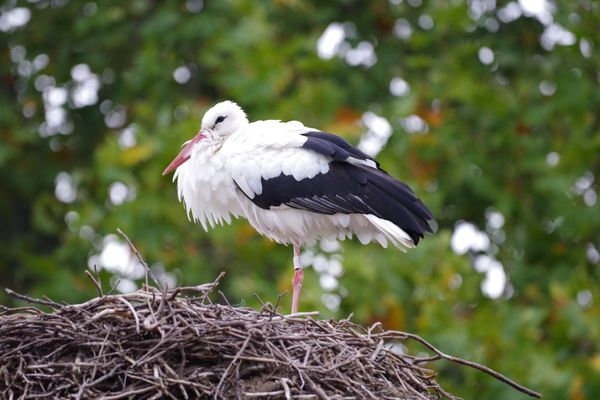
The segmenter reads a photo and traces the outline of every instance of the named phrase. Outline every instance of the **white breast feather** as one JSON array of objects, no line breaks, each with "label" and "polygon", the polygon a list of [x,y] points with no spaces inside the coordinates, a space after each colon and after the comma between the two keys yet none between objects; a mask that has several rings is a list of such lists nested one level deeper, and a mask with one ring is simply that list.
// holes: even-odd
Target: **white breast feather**
[{"label": "white breast feather", "polygon": [[230,223],[232,214],[237,217],[241,214],[241,208],[236,191],[235,185],[229,174],[224,170],[222,158],[218,154],[209,157],[201,152],[196,152],[193,157],[177,169],[173,180],[177,180],[178,196],[184,204],[189,218],[200,223],[205,230],[223,222]]}]

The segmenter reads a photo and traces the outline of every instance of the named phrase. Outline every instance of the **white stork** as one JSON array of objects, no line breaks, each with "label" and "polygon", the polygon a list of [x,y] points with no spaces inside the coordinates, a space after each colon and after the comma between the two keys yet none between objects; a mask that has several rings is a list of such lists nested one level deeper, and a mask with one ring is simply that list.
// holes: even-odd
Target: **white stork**
[{"label": "white stork", "polygon": [[303,278],[302,266],[300,260],[301,246],[314,244],[319,238],[342,239],[355,235],[362,244],[375,240],[385,247],[389,241],[402,250],[415,247],[426,231],[431,232],[429,222],[433,215],[408,186],[392,177],[379,167],[378,162],[336,135],[307,127],[298,121],[284,122],[273,120],[249,122],[245,113],[238,105],[229,100],[214,105],[203,117],[200,131],[184,145],[182,150],[164,171],[163,176],[175,170],[179,200],[184,202],[188,216],[195,221],[199,221],[206,230],[224,222],[230,223],[232,217],[244,217],[261,234],[279,243],[293,245],[293,264],[295,271],[293,281],[292,313],[297,313]]}]

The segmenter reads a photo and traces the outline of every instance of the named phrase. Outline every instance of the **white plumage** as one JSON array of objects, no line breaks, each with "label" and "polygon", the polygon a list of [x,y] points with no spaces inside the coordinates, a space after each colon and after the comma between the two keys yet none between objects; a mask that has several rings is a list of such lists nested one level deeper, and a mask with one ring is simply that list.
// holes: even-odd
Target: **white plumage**
[{"label": "white plumage", "polygon": [[[276,120],[249,122],[243,110],[234,102],[226,101],[213,106],[203,118],[200,132],[187,143],[163,174],[175,170],[179,198],[185,205],[189,217],[202,225],[205,230],[218,224],[230,223],[232,217],[244,217],[260,233],[279,243],[294,245],[296,256],[299,256],[300,246],[314,243],[321,238],[344,239],[355,235],[362,244],[375,240],[385,247],[389,241],[401,249],[412,248],[429,228],[430,212],[406,185],[392,178],[379,168],[375,161],[337,136],[310,128],[297,121],[283,122]],[[295,257],[295,269],[301,273],[298,257]]]}]

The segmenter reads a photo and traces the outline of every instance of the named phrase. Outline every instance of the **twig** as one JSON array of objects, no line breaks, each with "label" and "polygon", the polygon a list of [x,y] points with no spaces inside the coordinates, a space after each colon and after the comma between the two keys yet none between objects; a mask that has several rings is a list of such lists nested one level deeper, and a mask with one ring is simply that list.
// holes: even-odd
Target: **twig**
[{"label": "twig", "polygon": [[116,281],[107,294],[107,296],[112,294],[117,288],[120,283],[121,279],[117,279]]},{"label": "twig", "polygon": [[252,337],[250,334],[246,339],[234,358],[233,359],[229,364],[223,374],[215,390],[214,396],[215,400],[218,399],[219,394],[221,387],[223,384],[228,375],[230,370],[235,363],[239,360],[242,354],[246,348],[249,342]]},{"label": "twig", "polygon": [[136,332],[136,333],[140,333],[140,325],[139,318],[132,304],[129,302],[123,297],[117,297],[117,299],[123,303],[128,307],[132,314],[135,320]]},{"label": "twig", "polygon": [[38,299],[25,295],[20,294],[8,288],[5,288],[5,292],[9,295],[18,299],[34,304],[38,304],[47,306],[51,307],[55,309],[59,309],[64,306],[53,301],[47,300]]},{"label": "twig", "polygon": [[231,307],[231,305],[229,301],[223,292],[219,290],[218,292],[219,294],[227,305],[227,306]]},{"label": "twig", "polygon": [[288,384],[287,383],[287,379],[285,378],[283,378],[279,380],[284,390],[284,395],[286,400],[291,400],[291,392]]},{"label": "twig", "polygon": [[[275,316],[277,315],[278,310],[281,299],[287,294],[287,291],[284,291],[278,295],[275,303],[273,307],[273,309],[271,313],[271,319]],[[287,396],[287,391],[286,394]]]},{"label": "twig", "polygon": [[308,384],[308,386],[312,389],[319,399],[324,400],[329,400],[329,396],[325,393],[321,387],[317,386],[315,382],[307,375],[306,377],[305,375],[305,379]]},{"label": "twig", "polygon": [[414,334],[401,332],[395,332],[397,333],[410,338],[422,344],[429,349],[442,358],[452,362],[470,367],[481,371],[490,375],[504,383],[505,383],[517,390],[530,396],[536,398],[542,398],[541,394],[533,390],[521,385],[502,374],[484,365],[457,357],[444,353],[422,338]]},{"label": "twig", "polygon": [[170,291],[170,294],[167,300],[170,301],[176,297],[180,293],[186,291],[192,291],[201,292],[205,296],[211,293],[219,284],[222,278],[225,276],[226,272],[222,271],[213,282],[210,283],[193,286],[176,287]]},{"label": "twig", "polygon": [[140,253],[126,234],[119,228],[117,228],[117,232],[126,240],[132,250],[136,255],[138,259],[145,269],[146,272],[145,277],[145,282],[147,287],[149,283],[148,280],[148,275],[150,276],[158,288],[161,290],[163,289],[163,285],[156,277],[143,258]]},{"label": "twig", "polygon": [[[102,288],[100,282],[97,278],[93,276],[89,270],[85,270],[85,272],[86,276],[90,279],[96,288],[98,293],[99,298],[104,296]],[[94,269],[96,269],[96,267],[94,264]]]},{"label": "twig", "polygon": [[261,305],[261,308],[264,309],[266,304],[263,301],[257,293],[254,293],[253,295],[258,301]]}]

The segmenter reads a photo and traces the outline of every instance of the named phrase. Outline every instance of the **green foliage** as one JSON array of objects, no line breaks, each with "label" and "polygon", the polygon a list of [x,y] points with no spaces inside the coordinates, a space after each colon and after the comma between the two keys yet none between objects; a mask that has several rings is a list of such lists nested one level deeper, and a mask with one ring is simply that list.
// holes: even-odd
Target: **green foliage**
[{"label": "green foliage", "polygon": [[[122,227],[150,264],[160,263],[184,285],[212,280],[221,270],[228,271],[222,289],[233,302],[258,306],[253,294],[275,303],[278,294],[288,289],[292,274],[291,250],[260,237],[242,220],[208,233],[187,221],[172,182],[160,174],[184,142],[195,133],[202,113],[215,101],[230,98],[240,103],[253,119],[294,119],[340,134],[357,143],[363,130],[359,120],[366,110],[388,118],[395,132],[378,158],[386,170],[410,184],[435,213],[440,230],[409,253],[346,241],[341,252],[344,271],[333,294],[341,296],[341,306],[333,312],[324,306],[318,273],[307,270],[302,308],[321,310],[324,317],[344,317],[351,313],[359,323],[383,322],[386,328],[414,331],[445,351],[484,363],[542,392],[547,399],[591,399],[600,396],[600,298],[597,250],[600,246],[600,214],[595,196],[600,165],[600,55],[597,34],[600,6],[592,1],[557,1],[551,18],[573,34],[571,45],[541,45],[546,26],[532,16],[523,15],[511,21],[499,17],[500,9],[517,3],[502,2],[480,15],[472,10],[486,1],[338,1],[328,2],[285,0],[262,2],[235,0],[206,2],[200,12],[189,12],[202,1],[36,1],[18,3],[31,11],[29,23],[0,34],[0,140],[0,283],[15,290],[65,301],[84,301],[95,292],[82,275],[89,258],[102,252],[103,238]],[[488,255],[501,262],[510,280],[504,295],[492,300],[480,289],[484,276],[471,266],[477,254],[456,255],[450,243],[456,222],[466,220],[485,230],[490,211],[500,212],[506,221],[498,237],[488,228],[494,243]],[[371,66],[351,66],[339,55],[327,60],[317,57],[317,40],[331,22],[348,22],[346,44],[354,49],[364,40],[374,45],[377,62]],[[515,392],[476,372],[452,368],[441,372],[443,385],[466,398],[517,399]],[[48,76],[69,93],[64,105],[68,123],[57,134],[40,127],[48,117],[41,91]],[[81,108],[73,99],[73,66],[85,63],[101,82],[97,100]],[[58,177],[63,171],[76,189],[76,197],[64,202],[56,197]],[[108,195],[114,182],[123,183],[134,196],[115,206]],[[409,134],[402,121],[413,114],[427,124],[427,133]],[[411,85],[406,96],[393,96],[388,85],[397,76]],[[190,76],[182,85],[174,79],[174,71],[185,65]],[[135,145],[125,146],[121,143],[128,127],[135,132]],[[48,56],[48,64],[37,70],[34,61],[41,53]],[[492,49],[493,60],[480,61],[482,47]],[[412,33],[404,39],[396,34],[399,22]],[[585,188],[578,191],[575,182],[583,176]],[[14,7],[10,0],[3,7],[6,14]],[[283,297],[282,307],[289,308],[290,296]],[[1,292],[0,303],[12,302]]]}]

